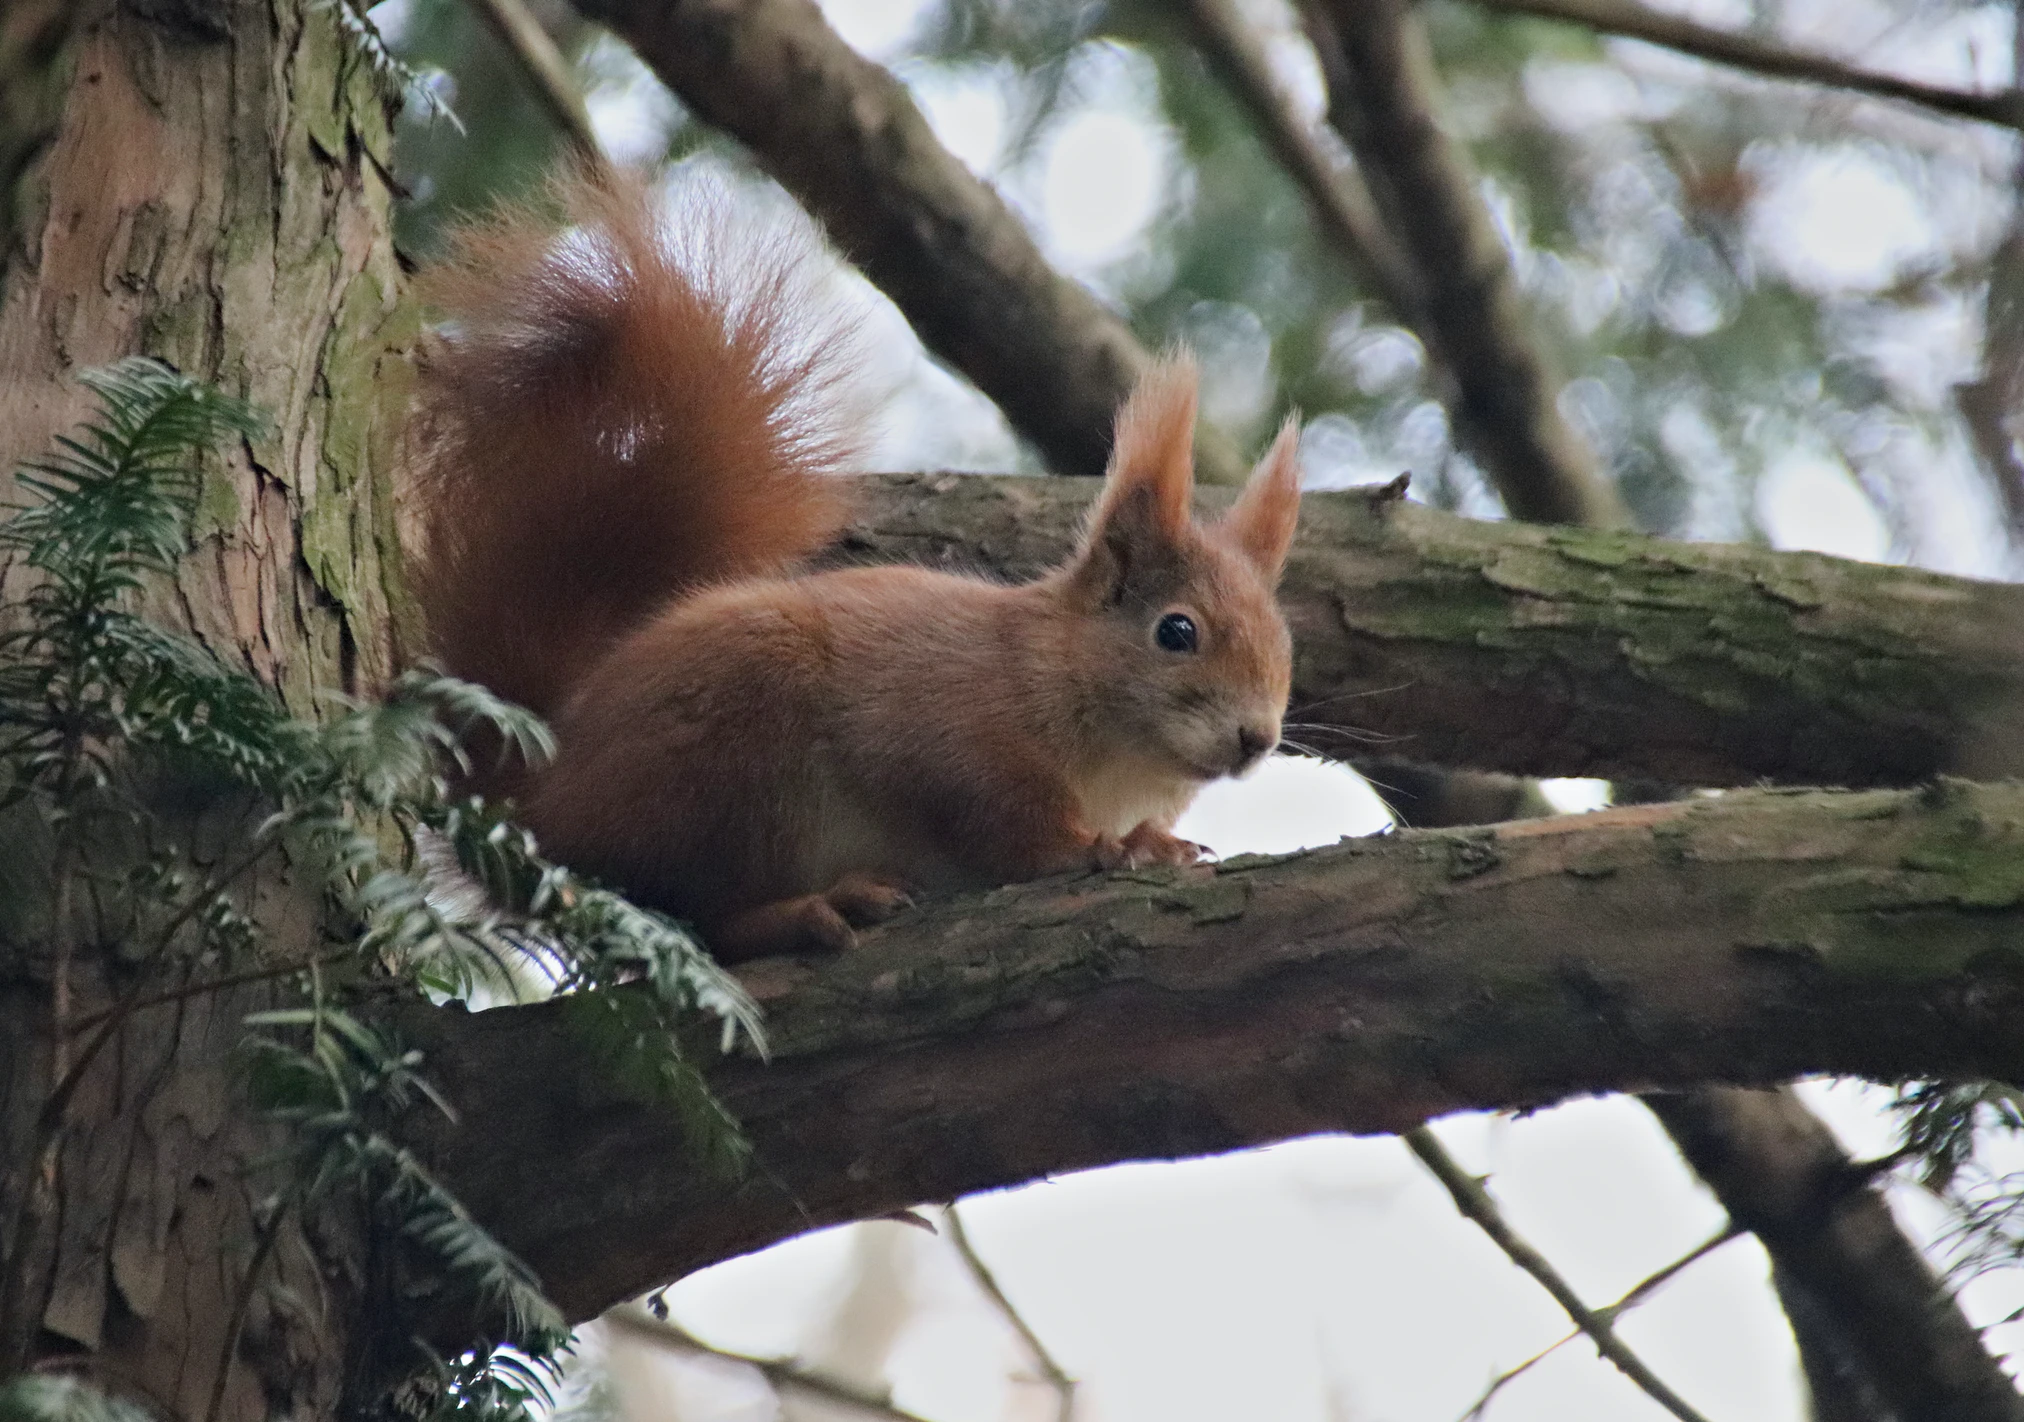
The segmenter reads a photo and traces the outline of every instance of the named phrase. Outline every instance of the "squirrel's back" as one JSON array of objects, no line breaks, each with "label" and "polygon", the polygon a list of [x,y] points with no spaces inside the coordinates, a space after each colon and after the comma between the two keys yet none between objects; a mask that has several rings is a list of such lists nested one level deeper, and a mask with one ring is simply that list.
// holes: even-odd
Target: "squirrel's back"
[{"label": "squirrel's back", "polygon": [[622,634],[686,589],[782,569],[828,543],[849,516],[844,482],[830,477],[860,453],[862,424],[842,397],[851,353],[847,329],[828,312],[813,240],[800,231],[740,223],[718,193],[699,185],[666,213],[637,179],[573,175],[551,185],[564,221],[522,207],[456,233],[448,257],[423,278],[422,292],[446,323],[423,368],[411,438],[409,519],[420,544],[416,583],[432,653],[451,670],[547,715]]}]

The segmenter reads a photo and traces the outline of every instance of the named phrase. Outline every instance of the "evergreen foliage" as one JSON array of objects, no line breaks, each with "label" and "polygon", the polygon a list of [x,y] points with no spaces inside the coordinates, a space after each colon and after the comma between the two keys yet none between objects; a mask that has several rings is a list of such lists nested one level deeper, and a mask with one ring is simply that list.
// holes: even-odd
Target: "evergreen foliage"
[{"label": "evergreen foliage", "polygon": [[[639,1094],[677,1109],[702,1166],[732,1172],[745,1160],[737,1124],[712,1096],[678,1029],[695,1012],[719,1023],[719,1050],[763,1046],[756,1006],[679,925],[549,863],[500,807],[456,790],[474,735],[529,763],[553,749],[540,721],[477,686],[425,669],[407,672],[373,703],[335,697],[320,723],[296,718],[254,677],[147,620],[137,608],[186,550],[199,490],[198,456],[228,438],[257,436],[265,423],[249,405],[138,357],[82,377],[101,401],[97,416],[20,475],[31,501],[0,524],[0,544],[36,574],[19,622],[0,635],[0,812],[44,853],[48,936],[60,945],[87,938],[74,885],[117,886],[126,904],[116,957],[137,971],[123,998],[97,1018],[56,1027],[84,1035],[43,1114],[52,1123],[94,1056],[142,1006],[265,977],[300,989],[303,1003],[248,1016],[241,1055],[250,1100],[288,1130],[243,1294],[285,1217],[346,1190],[366,1201],[378,1225],[405,1238],[457,1296],[472,1299],[478,1331],[511,1346],[434,1364],[428,1415],[515,1417],[539,1401],[570,1331],[533,1276],[394,1138],[395,1125],[412,1109],[453,1110],[422,1073],[423,1062],[372,1021],[364,985],[393,985],[439,998],[564,993],[587,1048]],[[279,857],[322,887],[331,934],[308,958],[279,954],[238,894],[252,870]],[[6,1416],[125,1422],[119,1404],[59,1379],[36,1379],[0,1394]],[[193,795],[245,831],[206,869],[180,840]]]}]

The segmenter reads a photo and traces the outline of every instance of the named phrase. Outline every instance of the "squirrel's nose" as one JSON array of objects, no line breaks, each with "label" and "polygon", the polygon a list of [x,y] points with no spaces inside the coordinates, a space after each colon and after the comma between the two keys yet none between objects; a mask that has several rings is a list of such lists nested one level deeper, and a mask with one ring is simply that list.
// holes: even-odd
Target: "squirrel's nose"
[{"label": "squirrel's nose", "polygon": [[1240,764],[1247,765],[1272,749],[1279,742],[1276,729],[1265,729],[1246,726],[1239,728],[1237,735]]}]

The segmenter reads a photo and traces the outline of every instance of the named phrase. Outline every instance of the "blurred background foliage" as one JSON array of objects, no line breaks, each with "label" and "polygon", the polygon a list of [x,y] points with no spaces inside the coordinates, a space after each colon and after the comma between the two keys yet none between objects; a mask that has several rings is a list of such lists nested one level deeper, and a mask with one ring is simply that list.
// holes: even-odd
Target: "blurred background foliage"
[{"label": "blurred background foliage", "polygon": [[[1796,542],[1986,574],[2007,569],[2010,555],[1954,399],[1978,368],[1982,295],[2010,202],[2013,134],[1807,86],[1758,80],[1566,25],[1431,0],[1421,7],[1445,86],[1450,130],[1468,143],[1530,303],[1534,336],[1567,381],[1561,399],[1647,530],[1684,537]],[[1170,7],[1147,0],[861,0],[829,7],[839,30],[906,80],[944,140],[1031,220],[1050,256],[1117,305],[1149,346],[1188,341],[1205,360],[1207,416],[1253,446],[1289,408],[1306,416],[1309,482],[1330,487],[1414,471],[1422,498],[1478,515],[1497,512],[1497,498],[1452,440],[1418,341],[1364,293],[1313,222],[1306,202],[1196,55]],[[399,132],[400,240],[411,255],[426,255],[447,219],[528,189],[563,146],[512,59],[460,0],[389,0],[371,13],[408,63],[430,70],[463,129],[412,104]],[[2010,9],[1945,0],[1839,6],[1781,0],[1726,8],[1722,19],[1771,36],[1862,38],[1864,52],[1946,56],[1961,87],[2007,77]],[[694,122],[625,49],[554,0],[533,7],[578,70],[600,135],[617,158],[644,163],[706,154],[735,167],[745,158]],[[892,461],[1031,467],[1000,433],[949,439],[947,428],[987,418],[944,411],[915,423],[944,435],[895,445]],[[1267,36],[1286,82],[1317,112],[1321,84],[1290,9],[1257,2],[1245,14]],[[1108,184],[1094,221],[1076,212],[1077,191]]]}]

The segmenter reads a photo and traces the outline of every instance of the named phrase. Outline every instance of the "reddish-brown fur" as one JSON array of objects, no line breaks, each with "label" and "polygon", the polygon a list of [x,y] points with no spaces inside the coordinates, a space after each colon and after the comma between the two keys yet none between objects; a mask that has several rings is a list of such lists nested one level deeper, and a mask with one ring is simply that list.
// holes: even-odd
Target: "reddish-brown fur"
[{"label": "reddish-brown fur", "polygon": [[[1169,831],[1202,782],[1245,768],[1276,741],[1289,679],[1289,639],[1272,594],[1299,507],[1293,426],[1287,425],[1229,515],[1207,526],[1191,518],[1194,370],[1180,361],[1156,369],[1121,412],[1112,471],[1079,553],[1049,576],[1016,588],[907,567],[796,575],[794,565],[841,526],[848,482],[827,478],[849,446],[847,422],[822,417],[844,343],[822,325],[808,283],[783,244],[725,244],[722,219],[686,210],[667,236],[639,188],[569,183],[570,236],[522,215],[468,233],[430,287],[454,323],[424,386],[419,520],[427,536],[421,591],[436,649],[451,668],[528,701],[553,717],[561,754],[528,788],[523,811],[549,853],[698,924],[720,957],[849,944],[852,928],[888,916],[910,890],[976,887],[1084,867],[1193,860],[1199,851]],[[1160,648],[1154,629],[1176,611],[1200,629],[1193,655]]]}]

